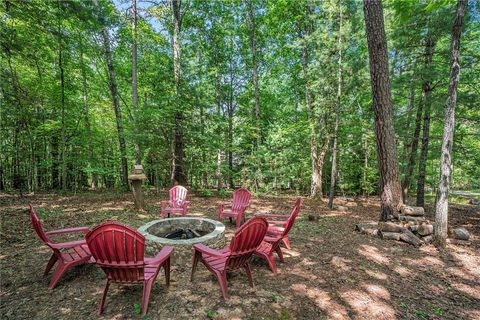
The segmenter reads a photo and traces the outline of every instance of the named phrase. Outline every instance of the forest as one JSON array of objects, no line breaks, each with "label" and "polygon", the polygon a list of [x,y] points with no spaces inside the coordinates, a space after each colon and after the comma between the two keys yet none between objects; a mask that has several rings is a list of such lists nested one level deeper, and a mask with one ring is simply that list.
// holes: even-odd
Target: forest
[{"label": "forest", "polygon": [[[35,207],[46,229],[92,227],[110,219],[137,228],[154,219],[165,218],[165,203],[177,185],[188,188],[188,215],[217,219],[222,221],[223,202],[234,201],[236,191],[247,190],[246,219],[226,224],[226,239],[235,238],[236,231],[263,214],[292,211],[291,248],[285,233],[285,256],[274,275],[263,261],[253,260],[256,288],[244,284],[243,274],[228,280],[232,297],[224,302],[216,285],[202,266],[198,272],[197,288],[188,280],[192,258],[176,247],[176,260],[172,260],[172,285],[168,292],[161,281],[154,287],[149,312],[135,302],[140,291],[117,292],[105,305],[106,317],[154,319],[158,317],[185,319],[478,319],[480,315],[480,264],[480,1],[471,0],[4,0],[0,2],[0,244],[1,318],[93,318],[102,274],[87,266],[61,280],[50,301],[38,267],[48,258],[31,226],[39,233]],[[132,188],[132,174],[146,174],[139,189]],[[10,257],[23,262],[17,266],[9,265]],[[17,306],[16,299],[25,294],[26,298]],[[87,303],[77,310],[80,300]]]},{"label": "forest", "polygon": [[[148,176],[148,184],[160,188],[170,186],[176,181],[198,189],[247,187],[264,192],[291,190],[315,197],[330,193],[333,175],[336,194],[373,195],[380,192],[366,39],[362,5],[357,1],[297,2],[293,1],[190,1],[171,7],[168,2],[140,1],[133,12],[130,1],[93,1],[3,1],[2,6],[2,25],[0,190],[21,190],[28,192],[41,190],[76,191],[92,188],[128,188],[127,175],[134,163],[142,163]],[[450,39],[455,7],[455,1],[388,1],[385,5],[385,29],[387,35],[396,149],[404,193],[414,196],[420,206],[426,194],[433,194],[438,187],[440,151],[450,66]],[[480,176],[479,50],[478,3],[474,1],[465,20],[460,50],[461,74],[458,90],[453,155],[452,188],[462,190],[479,190]]]}]

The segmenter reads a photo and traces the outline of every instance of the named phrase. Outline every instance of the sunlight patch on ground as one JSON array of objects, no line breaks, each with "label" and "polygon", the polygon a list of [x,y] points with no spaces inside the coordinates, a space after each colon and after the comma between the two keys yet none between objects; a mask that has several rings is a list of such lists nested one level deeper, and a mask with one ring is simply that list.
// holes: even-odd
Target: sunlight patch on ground
[{"label": "sunlight patch on ground", "polygon": [[380,280],[387,280],[387,275],[384,273],[377,271],[375,271],[368,269],[364,271],[371,277]]},{"label": "sunlight patch on ground", "polygon": [[402,266],[397,266],[393,268],[393,271],[399,274],[400,276],[405,277],[406,277],[411,275],[411,271],[408,269]]},{"label": "sunlight patch on ground", "polygon": [[375,291],[379,289],[373,289],[376,294],[369,294],[364,291],[356,290],[350,290],[340,293],[340,295],[345,302],[348,303],[355,313],[361,318],[362,316],[366,319],[395,319],[395,311],[392,307],[385,303],[378,300],[383,298],[380,298],[375,295],[379,293],[382,295],[385,295],[384,289],[379,291]]},{"label": "sunlight patch on ground", "polygon": [[334,256],[331,260],[332,265],[333,265],[339,269],[343,272],[351,270],[351,268],[348,264],[352,262],[351,260],[340,257]]},{"label": "sunlight patch on ground", "polygon": [[480,286],[478,285],[475,287],[462,283],[458,282],[451,282],[451,286],[457,290],[462,292],[471,297],[480,301]]},{"label": "sunlight patch on ground", "polygon": [[344,306],[341,305],[332,299],[329,293],[319,288],[309,288],[303,284],[293,284],[291,287],[297,294],[304,295],[311,299],[319,308],[327,314],[329,319],[351,319],[348,315],[347,311]]},{"label": "sunlight patch on ground", "polygon": [[358,248],[358,253],[363,256],[367,259],[376,263],[384,265],[389,265],[390,263],[389,258],[380,252],[378,248],[373,246],[367,245],[361,245],[359,249]]},{"label": "sunlight patch on ground", "polygon": [[376,297],[380,298],[384,300],[390,300],[390,293],[382,286],[377,285],[373,284],[363,284],[362,286],[365,290],[367,292],[372,296],[372,295]]},{"label": "sunlight patch on ground", "polygon": [[469,253],[470,250],[463,251],[463,250],[459,252],[451,252],[451,255],[455,258],[456,262],[461,264],[462,268],[463,269],[474,277],[475,277],[480,280],[480,259],[476,258],[475,254],[473,252]]}]

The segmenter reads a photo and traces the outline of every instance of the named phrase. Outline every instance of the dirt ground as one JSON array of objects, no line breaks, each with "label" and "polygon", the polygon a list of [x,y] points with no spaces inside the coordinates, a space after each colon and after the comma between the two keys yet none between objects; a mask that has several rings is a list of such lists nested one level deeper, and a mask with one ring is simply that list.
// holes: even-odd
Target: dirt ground
[{"label": "dirt ground", "polygon": [[[284,250],[285,264],[278,263],[279,275],[272,274],[264,261],[255,258],[252,263],[255,288],[249,287],[245,272],[233,273],[229,279],[229,300],[224,303],[216,278],[200,264],[194,282],[189,282],[190,262],[173,261],[171,286],[167,289],[163,273],[159,275],[152,291],[147,319],[480,319],[480,211],[478,206],[454,205],[450,207],[450,225],[466,227],[472,235],[470,246],[449,245],[445,251],[438,251],[433,245],[425,245],[418,249],[400,242],[383,240],[354,232],[355,223],[376,221],[380,206],[376,199],[350,201],[346,212],[328,211],[322,204],[306,198],[300,214],[291,233],[292,250]],[[131,194],[90,192],[74,195],[34,194],[21,199],[10,195],[0,194],[1,225],[0,234],[0,274],[1,278],[0,319],[97,319],[97,306],[104,283],[104,273],[94,265],[85,265],[69,271],[52,291],[47,286],[51,274],[43,279],[43,271],[50,255],[49,248],[42,244],[31,227],[27,207],[29,202],[35,206],[47,230],[84,225],[91,227],[107,219],[115,219],[136,227],[158,217],[159,201],[166,198],[166,193],[146,195],[147,213],[134,212]],[[107,298],[103,319],[139,319],[137,307],[141,300],[142,286],[123,287],[112,285]],[[289,213],[295,201],[295,196],[255,197],[247,215],[265,212]],[[189,211],[215,219],[217,203],[227,201],[221,198],[192,196]],[[226,220],[227,236],[231,236],[235,227]],[[310,214],[319,216],[318,221],[310,222],[306,217]]]}]

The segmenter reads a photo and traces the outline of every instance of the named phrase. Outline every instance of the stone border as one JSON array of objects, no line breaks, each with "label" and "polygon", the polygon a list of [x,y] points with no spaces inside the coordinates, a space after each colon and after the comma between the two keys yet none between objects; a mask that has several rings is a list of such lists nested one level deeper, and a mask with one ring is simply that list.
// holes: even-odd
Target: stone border
[{"label": "stone border", "polygon": [[[154,220],[140,227],[138,230],[144,236],[147,241],[152,241],[160,244],[167,245],[182,245],[189,246],[194,244],[199,243],[209,242],[223,236],[225,231],[225,225],[221,222],[206,218],[188,217],[179,217],[177,218],[170,218]],[[177,240],[163,238],[150,234],[148,231],[149,228],[158,223],[173,221],[174,220],[199,220],[213,224],[215,228],[213,231],[201,237],[191,239]]]}]

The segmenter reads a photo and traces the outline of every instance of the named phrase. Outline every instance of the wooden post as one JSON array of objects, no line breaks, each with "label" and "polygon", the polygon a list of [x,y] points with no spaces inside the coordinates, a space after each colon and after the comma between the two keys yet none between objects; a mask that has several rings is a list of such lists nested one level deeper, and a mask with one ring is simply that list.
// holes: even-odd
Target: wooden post
[{"label": "wooden post", "polygon": [[144,211],[145,206],[142,187],[143,181],[147,179],[147,178],[145,174],[143,174],[143,166],[141,165],[135,165],[134,168],[134,173],[128,176],[128,179],[131,181],[134,198],[135,208],[140,211]]}]

